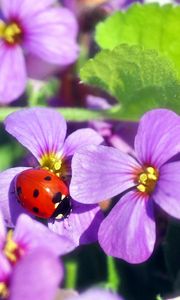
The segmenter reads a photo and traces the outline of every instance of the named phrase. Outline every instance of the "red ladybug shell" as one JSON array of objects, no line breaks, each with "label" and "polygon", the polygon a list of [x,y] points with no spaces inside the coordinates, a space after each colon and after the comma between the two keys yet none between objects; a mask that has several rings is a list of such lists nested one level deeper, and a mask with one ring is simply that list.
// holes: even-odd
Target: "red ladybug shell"
[{"label": "red ladybug shell", "polygon": [[33,214],[41,218],[48,218],[52,217],[56,210],[59,203],[62,203],[63,199],[65,200],[65,197],[68,196],[68,189],[64,182],[54,174],[49,171],[41,169],[29,169],[31,170],[26,170],[22,172],[16,177],[15,186],[15,191],[17,198],[18,202],[26,209]]}]

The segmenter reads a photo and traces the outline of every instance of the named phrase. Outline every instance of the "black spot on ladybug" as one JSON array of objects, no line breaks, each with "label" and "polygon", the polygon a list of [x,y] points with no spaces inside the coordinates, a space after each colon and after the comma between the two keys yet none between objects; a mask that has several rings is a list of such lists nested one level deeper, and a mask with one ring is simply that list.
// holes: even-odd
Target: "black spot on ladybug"
[{"label": "black spot on ladybug", "polygon": [[22,189],[19,185],[19,187],[17,187],[17,192],[18,196],[22,193]]},{"label": "black spot on ladybug", "polygon": [[44,180],[49,181],[51,181],[52,177],[51,179],[51,176],[46,176],[44,179]]},{"label": "black spot on ladybug", "polygon": [[36,188],[33,192],[33,197],[36,198],[39,196],[39,190],[37,189]]},{"label": "black spot on ladybug", "polygon": [[61,201],[62,194],[60,193],[62,192],[57,192],[53,197],[52,201],[53,203],[57,203]]},{"label": "black spot on ladybug", "polygon": [[33,207],[33,212],[35,213],[39,213],[39,209],[37,207]]}]

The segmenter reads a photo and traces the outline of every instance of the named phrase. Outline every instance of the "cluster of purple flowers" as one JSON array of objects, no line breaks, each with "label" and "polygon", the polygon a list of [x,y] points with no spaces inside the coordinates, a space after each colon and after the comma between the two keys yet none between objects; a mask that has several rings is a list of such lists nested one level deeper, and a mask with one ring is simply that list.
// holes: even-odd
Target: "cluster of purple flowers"
[{"label": "cluster of purple flowers", "polygon": [[[60,235],[70,239],[74,248],[80,244],[92,242],[97,240],[97,233],[101,245],[107,254],[121,258],[133,263],[137,263],[147,260],[154,248],[155,240],[155,219],[154,215],[155,203],[167,213],[176,218],[180,217],[178,200],[179,186],[179,162],[170,162],[168,161],[180,151],[179,135],[180,125],[178,116],[174,113],[165,109],[150,111],[141,118],[135,141],[135,150],[136,156],[130,156],[114,148],[100,145],[103,140],[96,132],[90,129],[81,129],[74,132],[64,141],[66,133],[66,123],[59,113],[51,109],[37,108],[20,110],[10,115],[5,119],[5,128],[10,133],[23,145],[28,148],[37,159],[37,166],[48,168],[66,181],[70,188],[70,194],[72,198],[72,211],[67,219],[59,220],[49,220],[48,225],[50,229]],[[2,195],[0,201],[0,207],[7,225],[11,227],[15,225],[18,216],[25,211],[17,201],[17,197],[14,191],[14,184],[16,176],[22,171],[27,169],[25,166],[6,170],[0,174],[0,180]],[[127,192],[115,206],[110,213],[104,220],[98,202],[120,194],[127,190]]]},{"label": "cluster of purple flowers", "polygon": [[[138,123],[134,144],[134,149],[122,141],[113,131],[109,122],[89,122],[88,127],[71,131],[62,115],[54,108],[36,107],[33,108],[23,108],[8,115],[4,121],[5,130],[28,150],[34,162],[25,166],[16,166],[0,172],[0,299],[11,300],[53,300],[58,299],[58,289],[63,283],[65,274],[62,256],[68,254],[81,245],[97,242],[106,255],[122,259],[129,263],[136,264],[144,262],[149,259],[153,252],[157,241],[157,226],[156,210],[180,220],[179,196],[180,192],[180,163],[178,156],[180,149],[180,117],[173,111],[166,109],[154,109],[144,114]],[[80,52],[78,37],[81,24],[80,15],[84,7],[92,12],[95,7],[101,8],[106,14],[125,8],[133,1],[129,0],[92,1],[60,0],[0,0],[0,104],[6,105],[19,98],[26,90],[28,78],[44,79],[58,70],[58,75],[61,74],[77,60]],[[17,178],[30,170],[47,171],[67,187],[70,206],[66,213],[52,214],[50,218],[41,219],[37,217],[37,206],[34,211],[27,208],[22,202],[30,199],[24,195],[22,200],[23,186],[17,187]],[[68,300],[91,300],[95,299],[112,300],[123,300],[120,296],[111,291],[95,287],[79,294],[75,292]],[[89,105],[107,109],[112,105],[105,103],[103,98],[88,94]],[[55,209],[62,203],[66,206],[67,198],[59,192],[61,199],[51,198]],[[39,192],[35,186],[41,184],[35,179],[27,183],[34,188],[33,198],[38,201]],[[112,208],[108,207],[105,214],[102,208],[104,201],[112,204]],[[41,188],[54,196],[51,190],[44,182]],[[47,181],[51,180],[47,175]]]},{"label": "cluster of purple flowers", "polygon": [[[29,167],[18,167],[6,170],[0,174],[0,183],[1,189],[0,208],[7,226],[12,227],[16,226],[14,233],[10,238],[10,248],[8,248],[9,234],[6,242],[4,225],[1,219],[1,247],[8,258],[15,260],[27,253],[27,265],[29,262],[28,257],[34,251],[41,246],[46,251],[51,251],[54,257],[68,253],[81,244],[93,242],[98,239],[103,250],[109,255],[121,258],[131,263],[139,263],[148,259],[154,250],[156,232],[154,211],[157,205],[170,215],[180,219],[179,200],[178,196],[180,191],[179,161],[170,161],[180,150],[179,136],[180,132],[180,120],[178,115],[171,111],[163,109],[154,110],[145,114],[140,121],[135,141],[135,155],[129,155],[117,149],[101,145],[103,141],[100,135],[91,129],[81,129],[74,132],[65,139],[66,133],[66,123],[62,116],[53,109],[43,108],[33,108],[19,111],[8,116],[5,121],[5,128],[11,134],[24,146],[30,150],[37,160],[37,168],[48,168],[58,176],[63,179],[70,188],[70,195],[72,199],[72,210],[67,218],[48,220],[48,226],[52,231],[43,225],[34,221],[28,216],[22,213],[30,214],[33,218],[30,212],[25,210],[17,201],[17,196],[14,191],[15,181],[18,174]],[[126,191],[105,219],[99,207],[99,202],[125,192]],[[2,284],[8,282],[9,276],[17,276],[11,274],[11,269],[6,259],[2,257]],[[20,265],[26,264],[24,257]],[[2,289],[5,294],[4,284]],[[54,279],[57,285],[57,278]]]}]

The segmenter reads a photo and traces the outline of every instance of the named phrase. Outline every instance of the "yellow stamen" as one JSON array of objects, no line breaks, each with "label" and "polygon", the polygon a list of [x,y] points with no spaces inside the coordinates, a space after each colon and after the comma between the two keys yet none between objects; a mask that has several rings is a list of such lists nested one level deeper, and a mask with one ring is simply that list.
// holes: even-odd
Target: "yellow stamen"
[{"label": "yellow stamen", "polygon": [[13,234],[13,231],[11,230],[10,229],[7,235],[7,238],[6,243],[4,249],[4,253],[8,259],[12,262],[16,262],[16,257],[15,253],[18,248],[18,245],[14,242],[12,238]]},{"label": "yellow stamen", "polygon": [[7,286],[4,282],[0,282],[0,298],[3,299],[7,299],[7,298],[9,294]]},{"label": "yellow stamen", "polygon": [[154,168],[150,166],[151,167],[146,167],[139,175],[138,173],[138,178],[137,182],[138,182],[137,188],[140,192],[150,194],[154,191],[159,175],[158,171]]},{"label": "yellow stamen", "polygon": [[57,160],[54,164],[54,168],[56,171],[60,170],[62,163],[62,162],[60,159],[58,162]]},{"label": "yellow stamen", "polygon": [[14,242],[13,237],[13,231],[11,230],[9,230],[7,234],[6,241],[3,251],[5,255],[12,264],[16,263],[19,258],[24,254],[24,250],[16,243]]},{"label": "yellow stamen", "polygon": [[11,44],[15,44],[19,42],[20,42],[21,36],[22,35],[22,31],[18,24],[14,23],[8,24],[3,23],[5,22],[0,22],[0,38],[4,39],[7,43]]},{"label": "yellow stamen", "polygon": [[67,175],[68,167],[67,167],[65,162],[64,161],[59,155],[52,153],[48,154],[45,154],[41,159],[40,164],[42,168],[48,170],[52,172],[59,177],[65,176]]}]

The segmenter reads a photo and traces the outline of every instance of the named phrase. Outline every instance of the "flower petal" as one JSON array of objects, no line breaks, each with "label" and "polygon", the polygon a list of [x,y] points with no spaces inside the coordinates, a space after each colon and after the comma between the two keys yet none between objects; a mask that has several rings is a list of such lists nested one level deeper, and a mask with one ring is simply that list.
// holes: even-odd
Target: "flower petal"
[{"label": "flower petal", "polygon": [[32,1],[26,0],[1,0],[1,8],[3,13],[6,18],[10,19],[17,16],[21,19],[22,18],[24,19],[37,13],[38,12],[48,8],[48,6],[53,5],[51,4],[55,3],[55,0],[45,0],[41,1],[31,0]]},{"label": "flower petal", "polygon": [[170,163],[163,165],[160,169],[160,177],[157,184],[156,188],[153,194],[153,198],[156,203],[165,211],[170,215],[176,218],[180,219],[180,201],[179,197],[180,193],[180,172],[179,174],[180,166],[180,162],[172,162],[174,163]]},{"label": "flower petal", "polygon": [[0,253],[0,282],[5,282],[8,278],[11,272],[11,267],[8,261],[2,253]]},{"label": "flower petal", "polygon": [[69,300],[93,300],[97,299],[104,300],[122,300],[122,298],[116,294],[114,292],[101,289],[93,288],[85,292],[80,295],[74,296],[73,298],[69,298]]},{"label": "flower petal", "polygon": [[77,29],[77,23],[75,18],[72,13],[64,8],[52,8],[33,16],[33,18],[31,19],[24,20],[27,33],[25,41],[25,45],[29,52],[34,54],[44,60],[54,64],[66,65],[72,63],[77,59],[79,52],[79,47],[76,41]]},{"label": "flower petal", "polygon": [[9,47],[6,45],[1,41],[0,42],[0,104],[7,104],[18,98],[25,90],[27,78],[25,65],[25,61],[23,55],[22,49],[19,46]]},{"label": "flower petal", "polygon": [[6,239],[6,228],[4,223],[4,219],[1,210],[0,212],[0,251],[3,247]]},{"label": "flower petal", "polygon": [[61,71],[62,71],[63,67],[62,68],[58,65],[56,64],[52,64],[48,62],[43,60],[35,55],[31,53],[26,56],[26,65],[28,77],[32,79],[35,79],[38,85],[38,81],[45,83],[45,80],[49,80],[49,77],[53,76]]},{"label": "flower petal", "polygon": [[52,109],[46,108],[32,108],[28,109],[23,109],[17,112],[11,114],[6,118],[5,123],[5,127],[7,131],[11,134],[23,145],[30,150],[37,159],[40,160],[44,154],[53,153],[57,153],[62,147],[66,133],[67,126],[65,121],[63,117],[59,113]]},{"label": "flower petal", "polygon": [[148,164],[156,167],[160,167],[164,163],[173,156],[180,151],[180,142],[179,138],[180,132],[180,120],[178,116],[173,112],[169,110],[165,109],[155,109],[145,114],[140,121],[138,131],[135,140],[135,146],[136,154],[141,162],[146,165]]},{"label": "flower petal", "polygon": [[155,225],[152,201],[146,197],[135,191],[131,191],[124,196],[122,198],[115,206],[109,214],[102,223],[99,230],[99,241],[101,246],[106,253],[106,254],[123,259],[130,263],[140,263],[146,261],[150,256],[152,254],[155,242]]},{"label": "flower petal", "polygon": [[59,283],[62,279],[63,275],[63,268],[60,264],[58,258],[48,251],[42,248],[37,249],[39,250],[34,251],[30,254],[23,257],[14,268],[11,278],[11,284],[10,288],[11,296],[10,300],[37,300],[41,299],[46,300],[54,300],[57,289]]},{"label": "flower petal", "polygon": [[87,204],[93,203],[97,203],[104,200],[114,196],[134,186],[134,176],[133,174],[135,169],[140,167],[137,162],[133,158],[117,149],[111,147],[101,146],[88,146],[82,148],[73,156],[72,163],[72,178],[70,186],[70,193],[73,199],[80,202]]},{"label": "flower petal", "polygon": [[66,237],[72,241],[74,246],[72,250],[81,244],[88,244],[97,241],[97,233],[100,225],[103,219],[103,215],[101,211],[99,206],[95,205],[86,205],[80,204],[74,201],[72,203],[72,211],[68,217],[63,220],[59,221],[55,221],[54,223],[49,223],[49,228],[58,234],[63,237]]},{"label": "flower petal", "polygon": [[29,252],[30,251],[39,247],[40,246],[45,249],[49,249],[53,254],[59,256],[68,253],[73,247],[74,246],[70,240],[64,236],[62,237],[54,233],[48,229],[45,225],[40,223],[40,222],[34,220],[28,216],[24,214],[23,214],[18,218],[16,227],[13,236],[13,240],[16,242]]},{"label": "flower petal", "polygon": [[89,128],[84,128],[86,129],[81,129],[77,130],[68,136],[66,140],[65,141],[63,149],[64,156],[71,156],[79,149],[84,146],[91,145],[98,145],[103,142],[103,138],[95,131]]},{"label": "flower petal", "polygon": [[7,170],[0,173],[0,188],[1,192],[0,203],[0,209],[4,218],[5,223],[7,227],[14,227],[16,222],[17,218],[21,213],[26,212],[20,205],[17,201],[17,199],[15,195],[14,182],[15,177],[20,173],[25,170],[30,169],[28,168],[22,167],[18,167],[16,168],[7,169]]}]

